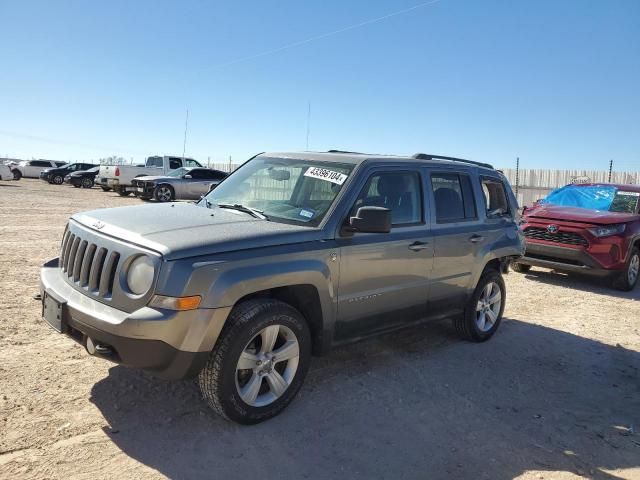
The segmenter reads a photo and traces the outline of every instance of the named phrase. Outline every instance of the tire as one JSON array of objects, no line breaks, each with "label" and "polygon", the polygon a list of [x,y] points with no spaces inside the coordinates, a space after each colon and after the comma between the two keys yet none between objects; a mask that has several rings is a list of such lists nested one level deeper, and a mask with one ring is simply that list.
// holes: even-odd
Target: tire
[{"label": "tire", "polygon": [[[469,341],[480,342],[485,341],[492,337],[499,327],[501,322],[504,310],[506,298],[506,290],[504,281],[502,275],[497,271],[492,269],[484,272],[479,281],[474,292],[466,305],[463,315],[459,316],[454,319],[454,323],[457,333],[464,339]],[[500,291],[499,306],[496,302],[489,305],[486,301],[496,294],[495,289],[497,286]],[[492,285],[492,290],[487,297],[488,285]],[[485,302],[484,303],[482,312],[477,309],[481,307],[481,302]],[[491,318],[489,315],[495,316],[491,324],[489,324]]]},{"label": "tire", "polygon": [[129,192],[121,188],[120,188],[116,190],[119,196],[120,195],[122,197],[126,197],[130,195],[131,192]]},{"label": "tire", "polygon": [[636,247],[634,247],[631,252],[623,270],[613,279],[612,286],[618,290],[627,292],[633,290],[637,284],[640,271],[640,250]]},{"label": "tire", "polygon": [[15,169],[13,171],[12,169],[13,177],[14,181],[17,181],[21,179],[22,178],[22,174],[19,170]]},{"label": "tire", "polygon": [[72,184],[73,187],[76,188],[80,188],[80,185],[76,184]]},{"label": "tire", "polygon": [[101,186],[101,189],[105,192],[106,192],[113,190],[109,187]]},{"label": "tire", "polygon": [[529,265],[524,264],[516,262],[512,262],[510,266],[513,271],[519,273],[524,274],[528,273],[531,269],[532,267]]},{"label": "tire", "polygon": [[86,178],[82,178],[81,184],[82,188],[89,189],[87,188],[92,188],[94,185],[94,180],[88,177],[84,177]]},{"label": "tire", "polygon": [[[311,356],[311,340],[310,331],[304,317],[292,306],[274,299],[257,299],[243,302],[233,309],[204,368],[199,373],[198,382],[203,395],[209,406],[222,417],[241,424],[255,424],[273,417],[282,411],[294,398],[302,386],[308,370]],[[277,335],[273,349],[266,351],[281,352],[285,341],[291,346],[287,350],[292,356],[286,360],[278,362],[267,360],[260,367],[257,360],[253,368],[255,358],[270,358],[261,353],[265,332],[271,332],[278,325]],[[285,389],[278,396],[271,386],[274,381]],[[251,368],[237,369],[239,360],[246,362]],[[298,348],[297,353],[290,344],[293,340],[297,341]],[[254,401],[248,400],[251,391],[256,395]],[[279,375],[272,377],[274,371]],[[258,386],[251,390],[251,385]],[[272,373],[259,373],[268,371]]]},{"label": "tire", "polygon": [[153,195],[156,201],[161,202],[167,202],[175,200],[175,193],[173,188],[169,185],[160,184],[156,187],[154,191]]},{"label": "tire", "polygon": [[64,180],[64,178],[63,177],[59,175],[56,175],[51,178],[51,183],[56,184],[54,185],[59,185],[63,184]]}]

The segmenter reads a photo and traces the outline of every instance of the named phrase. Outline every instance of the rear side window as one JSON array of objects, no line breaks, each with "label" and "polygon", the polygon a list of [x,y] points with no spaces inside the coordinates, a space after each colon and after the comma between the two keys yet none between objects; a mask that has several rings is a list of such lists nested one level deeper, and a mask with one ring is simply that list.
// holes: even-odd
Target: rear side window
[{"label": "rear side window", "polygon": [[188,167],[203,167],[198,162],[192,159],[187,159],[189,158],[185,159],[185,166]]},{"label": "rear side window", "polygon": [[487,217],[498,217],[510,214],[510,209],[507,194],[504,185],[501,180],[484,177],[482,180],[482,189],[484,198]]},{"label": "rear side window", "polygon": [[30,166],[39,167],[51,167],[51,163],[47,161],[31,161],[30,164]]},{"label": "rear side window", "polygon": [[169,160],[169,169],[174,170],[180,168],[182,165],[181,159],[172,157]]},{"label": "rear side window", "polygon": [[436,219],[437,223],[443,223],[472,220],[477,219],[477,211],[471,181],[468,175],[453,173],[436,173],[431,176],[432,187],[434,195],[436,211]]}]

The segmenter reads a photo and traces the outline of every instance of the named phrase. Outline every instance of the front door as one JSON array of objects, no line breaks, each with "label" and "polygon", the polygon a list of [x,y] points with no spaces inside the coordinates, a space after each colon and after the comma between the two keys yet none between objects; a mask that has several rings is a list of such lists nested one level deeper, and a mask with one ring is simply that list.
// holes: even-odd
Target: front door
[{"label": "front door", "polygon": [[433,261],[433,247],[423,200],[423,180],[420,170],[416,169],[387,169],[371,173],[348,216],[354,216],[360,206],[378,206],[389,208],[392,213],[392,228],[390,233],[355,233],[349,238],[340,238],[340,270],[337,319],[335,337],[337,341],[356,338],[418,318],[426,313],[429,279]]}]

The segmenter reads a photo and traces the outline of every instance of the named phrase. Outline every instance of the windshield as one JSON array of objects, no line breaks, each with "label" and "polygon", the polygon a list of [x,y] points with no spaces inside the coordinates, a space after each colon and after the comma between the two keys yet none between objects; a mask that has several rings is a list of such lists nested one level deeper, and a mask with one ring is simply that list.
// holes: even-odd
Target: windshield
[{"label": "windshield", "polygon": [[329,162],[320,162],[304,160],[272,158],[259,156],[243,165],[207,195],[200,205],[207,206],[222,204],[241,205],[260,211],[271,220],[287,223],[306,224],[312,226],[318,225],[334,201],[352,170],[354,165]]},{"label": "windshield", "polygon": [[587,185],[583,186],[573,185],[569,185],[552,191],[541,203],[561,206],[565,206],[595,210],[604,211],[628,213],[637,213],[638,209],[638,203],[640,199],[640,193],[636,192],[619,190],[618,188],[610,185]]},{"label": "windshield", "polygon": [[180,178],[184,175],[186,175],[191,169],[192,168],[181,167],[175,170],[174,170],[166,175],[167,176],[169,177]]}]

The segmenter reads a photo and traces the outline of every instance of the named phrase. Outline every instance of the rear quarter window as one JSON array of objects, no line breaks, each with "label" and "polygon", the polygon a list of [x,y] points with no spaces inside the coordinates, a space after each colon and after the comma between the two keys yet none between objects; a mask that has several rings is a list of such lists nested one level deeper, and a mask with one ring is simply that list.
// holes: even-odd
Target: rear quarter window
[{"label": "rear quarter window", "polygon": [[485,210],[487,217],[498,217],[511,214],[511,211],[505,186],[501,180],[488,177],[482,177],[481,182],[485,206]]}]

